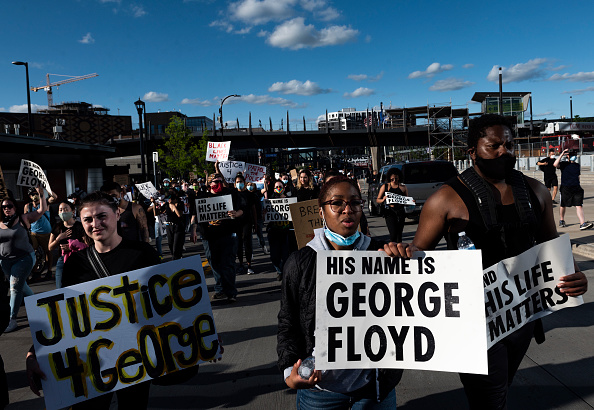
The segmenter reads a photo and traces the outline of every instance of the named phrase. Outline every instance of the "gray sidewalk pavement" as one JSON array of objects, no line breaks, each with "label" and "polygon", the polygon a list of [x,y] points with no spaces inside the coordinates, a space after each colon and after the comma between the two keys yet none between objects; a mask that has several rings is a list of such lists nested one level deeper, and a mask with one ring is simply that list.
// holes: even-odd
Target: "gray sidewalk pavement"
[{"label": "gray sidewalk pavement", "polygon": [[[256,246],[254,250],[254,268],[258,274],[237,276],[237,285],[240,292],[236,304],[213,303],[213,312],[217,327],[224,341],[225,351],[222,362],[202,365],[197,376],[182,385],[151,387],[150,409],[199,409],[222,408],[261,409],[295,409],[295,393],[287,388],[276,365],[276,333],[280,294],[280,285],[268,257]],[[584,296],[584,306],[558,312],[543,319],[548,340],[542,345],[533,343],[523,361],[510,390],[508,409],[550,409],[577,410],[594,408],[594,363],[592,341],[594,337],[594,290]],[[458,375],[454,373],[407,370],[396,390],[399,409],[466,409],[467,405]],[[24,369],[26,353],[32,343],[24,307],[18,317],[19,326],[18,331],[0,336],[0,353],[4,359],[10,391],[11,403],[7,409],[44,409],[44,402],[28,390]],[[575,247],[576,259],[590,281],[594,284],[594,261],[577,253],[581,249],[591,249],[594,230],[579,231],[575,210],[569,209],[566,218],[569,226],[560,232],[568,232]],[[388,239],[383,218],[369,217],[370,228],[374,237]],[[586,187],[585,218],[594,220],[594,186]],[[404,241],[411,241],[417,226],[413,221],[406,223]],[[40,282],[31,287],[37,293],[55,288],[51,282]],[[187,242],[185,256],[201,253],[203,247]],[[207,284],[212,294],[213,277],[207,275]],[[558,221],[558,207],[554,210]]]}]

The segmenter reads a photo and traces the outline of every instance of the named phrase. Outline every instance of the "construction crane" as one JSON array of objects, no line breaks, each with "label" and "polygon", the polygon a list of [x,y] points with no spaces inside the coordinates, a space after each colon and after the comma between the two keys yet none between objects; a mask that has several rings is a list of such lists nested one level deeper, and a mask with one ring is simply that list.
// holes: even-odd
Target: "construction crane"
[{"label": "construction crane", "polygon": [[[54,74],[47,73],[46,78],[47,84],[43,86],[37,87],[31,87],[32,91],[36,92],[40,90],[43,90],[47,92],[48,108],[53,106],[53,102],[52,87],[58,87],[61,85],[91,78],[99,76],[95,73],[79,76],[75,76]],[[56,76],[69,77],[70,78],[52,83],[50,81],[50,75]]]}]

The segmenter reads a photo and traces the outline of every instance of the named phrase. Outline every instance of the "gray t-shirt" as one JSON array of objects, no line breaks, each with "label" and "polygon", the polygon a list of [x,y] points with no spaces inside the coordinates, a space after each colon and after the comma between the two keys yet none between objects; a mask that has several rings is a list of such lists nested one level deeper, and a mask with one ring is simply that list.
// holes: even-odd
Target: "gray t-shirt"
[{"label": "gray t-shirt", "polygon": [[22,226],[18,220],[10,229],[0,229],[0,259],[17,259],[29,254],[35,250],[30,243],[27,230]]}]

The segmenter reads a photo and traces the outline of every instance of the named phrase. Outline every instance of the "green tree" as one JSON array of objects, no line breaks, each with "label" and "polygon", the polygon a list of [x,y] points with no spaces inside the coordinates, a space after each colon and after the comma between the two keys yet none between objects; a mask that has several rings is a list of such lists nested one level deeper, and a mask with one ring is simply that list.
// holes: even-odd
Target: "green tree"
[{"label": "green tree", "polygon": [[165,171],[169,176],[174,177],[183,178],[186,173],[195,170],[195,165],[199,159],[200,153],[199,149],[195,142],[190,130],[186,127],[180,117],[174,116],[171,120],[165,131],[166,135],[164,145],[164,149],[158,149],[161,169]]}]

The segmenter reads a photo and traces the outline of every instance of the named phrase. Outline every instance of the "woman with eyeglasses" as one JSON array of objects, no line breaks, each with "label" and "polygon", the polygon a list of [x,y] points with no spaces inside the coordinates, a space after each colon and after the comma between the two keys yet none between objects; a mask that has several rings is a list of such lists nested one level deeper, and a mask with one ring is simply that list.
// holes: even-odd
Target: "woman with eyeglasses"
[{"label": "woman with eyeglasses", "polygon": [[298,373],[298,369],[304,359],[316,355],[314,332],[315,331],[316,281],[316,261],[317,251],[328,250],[381,250],[385,245],[357,231],[363,210],[363,202],[360,191],[355,181],[344,176],[336,176],[323,185],[318,199],[320,214],[324,221],[324,228],[315,230],[315,236],[306,246],[291,255],[285,265],[278,325],[277,341],[278,365],[284,376],[285,383],[291,388],[297,389],[296,401],[297,409],[315,409],[322,408],[345,409],[354,408],[377,409],[396,409],[396,397],[394,388],[401,378],[402,370],[367,369],[345,370],[314,371],[309,379],[305,380]]},{"label": "woman with eyeglasses", "polygon": [[376,201],[380,205],[384,204],[383,214],[389,233],[391,242],[402,243],[402,234],[406,218],[405,214],[404,205],[396,204],[385,204],[386,201],[386,192],[403,196],[408,196],[408,191],[406,187],[402,182],[403,178],[402,172],[397,168],[391,168],[387,173],[385,184],[380,187]]},{"label": "woman with eyeglasses", "polygon": [[26,281],[32,270],[36,259],[35,253],[30,241],[28,231],[32,223],[40,219],[48,209],[47,201],[44,197],[44,188],[38,187],[35,191],[39,197],[39,206],[36,210],[23,214],[18,211],[15,200],[11,198],[4,198],[1,203],[0,222],[0,265],[5,276],[9,280],[10,290],[10,321],[4,332],[6,333],[14,331],[17,327],[17,315],[24,297],[33,295],[33,292],[27,284]]}]

